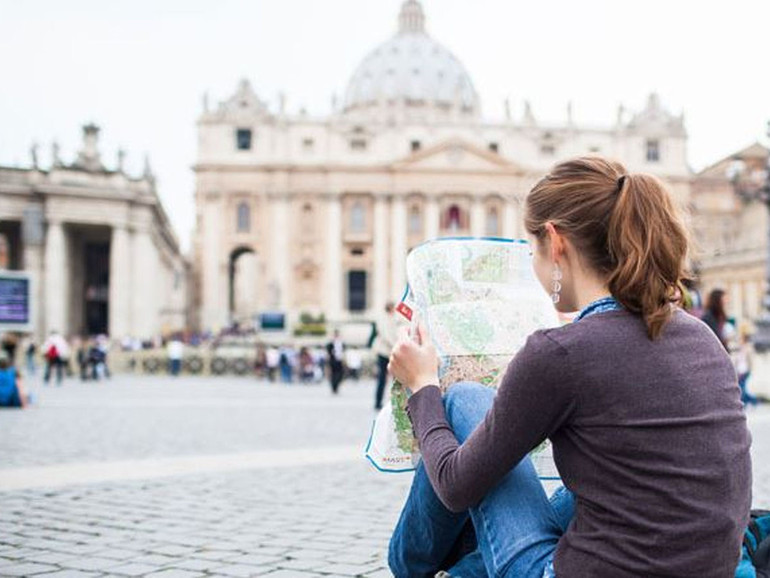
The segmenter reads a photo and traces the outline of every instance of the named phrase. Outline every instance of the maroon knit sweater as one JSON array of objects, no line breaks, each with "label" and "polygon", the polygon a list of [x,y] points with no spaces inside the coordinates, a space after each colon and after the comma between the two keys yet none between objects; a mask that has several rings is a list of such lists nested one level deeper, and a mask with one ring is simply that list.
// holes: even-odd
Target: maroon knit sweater
[{"label": "maroon knit sweater", "polygon": [[534,333],[510,364],[487,417],[461,447],[446,420],[439,389],[430,385],[409,398],[408,408],[432,485],[444,504],[455,512],[477,505],[513,466],[547,437],[552,440],[556,463],[565,484],[576,496],[576,515],[557,547],[554,567],[559,578],[633,577],[730,578],[734,573],[751,502],[750,438],[733,367],[723,347],[705,324],[678,309],[658,340],[650,341],[641,318],[625,311],[600,313],[564,327]]}]

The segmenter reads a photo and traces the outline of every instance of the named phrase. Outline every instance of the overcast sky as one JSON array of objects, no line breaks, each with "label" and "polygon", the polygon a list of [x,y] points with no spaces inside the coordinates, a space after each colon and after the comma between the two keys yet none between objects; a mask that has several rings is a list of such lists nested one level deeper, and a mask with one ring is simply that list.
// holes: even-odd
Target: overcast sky
[{"label": "overcast sky", "polygon": [[[58,139],[65,161],[71,161],[80,143],[80,125],[91,120],[102,126],[101,152],[107,167],[114,166],[118,147],[126,148],[128,171],[140,172],[144,153],[149,153],[158,180],[161,197],[184,246],[188,247],[194,221],[192,165],[195,157],[195,123],[206,90],[213,105],[231,95],[241,77],[249,78],[261,98],[273,106],[284,91],[290,112],[305,106],[312,115],[327,114],[334,92],[341,96],[356,65],[374,47],[394,34],[401,0],[0,0],[0,164],[28,166],[30,143],[39,142],[41,165],[50,163],[50,142]],[[691,166],[697,170],[756,140],[765,141],[765,126],[770,117],[770,2],[766,0],[715,2],[611,0],[424,0],[428,33],[452,50],[467,67],[481,97],[484,117],[495,119],[503,116],[503,99],[510,97],[515,117],[520,118],[524,100],[530,100],[537,119],[556,122],[566,119],[566,102],[572,101],[576,122],[610,126],[620,103],[635,111],[643,106],[648,92],[658,91],[665,106],[675,113],[685,111]]]}]

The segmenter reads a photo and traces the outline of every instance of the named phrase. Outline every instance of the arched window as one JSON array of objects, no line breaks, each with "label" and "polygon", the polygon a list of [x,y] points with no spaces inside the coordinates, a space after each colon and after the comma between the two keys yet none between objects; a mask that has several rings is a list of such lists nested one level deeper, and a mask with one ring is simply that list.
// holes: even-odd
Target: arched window
[{"label": "arched window", "polygon": [[457,205],[453,205],[448,208],[446,221],[447,223],[447,229],[451,232],[456,232],[460,230],[462,225],[461,220],[461,210]]},{"label": "arched window", "polygon": [[247,202],[240,202],[237,208],[237,232],[242,233],[248,233],[250,230],[250,208]]},{"label": "arched window", "polygon": [[499,236],[499,220],[498,211],[496,207],[492,207],[487,210],[486,221],[485,234],[488,236]]},{"label": "arched window", "polygon": [[410,209],[409,213],[408,224],[408,230],[409,234],[420,234],[422,230],[422,223],[420,211],[419,207],[417,205],[413,205]]},{"label": "arched window", "polygon": [[350,228],[352,232],[364,232],[366,227],[365,218],[365,213],[363,205],[360,201],[356,201],[351,208],[350,219]]}]

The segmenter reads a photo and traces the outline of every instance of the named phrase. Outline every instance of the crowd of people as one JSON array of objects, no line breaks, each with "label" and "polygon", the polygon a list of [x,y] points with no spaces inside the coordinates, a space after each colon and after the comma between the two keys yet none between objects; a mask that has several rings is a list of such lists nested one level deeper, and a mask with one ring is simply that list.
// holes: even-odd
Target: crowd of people
[{"label": "crowd of people", "polygon": [[[57,332],[52,332],[40,346],[31,340],[21,342],[13,334],[6,334],[2,341],[2,364],[13,371],[13,379],[8,372],[3,374],[0,397],[0,405],[17,405],[27,399],[22,386],[13,394],[9,382],[22,383],[22,373],[14,362],[20,344],[24,346],[23,357],[26,376],[33,377],[42,371],[42,383],[61,385],[65,379],[78,377],[82,381],[97,381],[111,377],[108,362],[110,342],[107,336],[66,338]],[[331,339],[325,346],[295,346],[289,342],[278,345],[258,344],[253,370],[256,376],[273,382],[311,384],[327,380],[333,394],[337,394],[344,379],[359,380],[364,370],[365,351],[358,347],[350,347],[343,342],[339,331],[335,330]],[[721,288],[711,291],[704,303],[696,287],[690,284],[684,307],[709,326],[731,356],[738,378],[744,404],[754,406],[766,400],[749,392],[748,384],[752,373],[753,350],[748,323],[738,324],[734,318],[727,316],[728,296]],[[180,375],[186,346],[216,345],[229,336],[243,337],[242,329],[235,327],[216,335],[175,333],[168,338],[145,341],[126,338],[119,343],[123,351],[164,348],[168,359],[168,374],[176,376]],[[388,358],[397,338],[398,322],[393,303],[388,303],[381,318],[374,323],[368,345],[376,359],[374,370],[376,380],[374,410],[382,409],[388,383]]]},{"label": "crowd of people", "polygon": [[[31,395],[27,393],[23,378],[35,378],[41,370],[43,385],[48,385],[53,381],[57,386],[61,386],[67,378],[79,377],[80,381],[96,381],[110,377],[108,362],[108,355],[110,344],[108,337],[104,335],[88,338],[80,337],[66,338],[54,330],[40,346],[32,339],[20,340],[17,335],[10,333],[4,335],[0,352],[0,407],[24,407],[31,401]],[[19,346],[23,347],[23,372],[17,360]]]},{"label": "crowd of people", "polygon": [[[737,376],[741,394],[741,400],[745,406],[755,406],[762,402],[767,400],[762,397],[751,394],[748,389],[748,384],[752,371],[753,351],[750,328],[747,323],[739,324],[735,318],[727,316],[729,295],[722,289],[714,289],[709,294],[704,307],[693,307],[692,311],[711,329],[730,356]],[[696,297],[694,305],[700,305],[697,293],[693,293]]]}]

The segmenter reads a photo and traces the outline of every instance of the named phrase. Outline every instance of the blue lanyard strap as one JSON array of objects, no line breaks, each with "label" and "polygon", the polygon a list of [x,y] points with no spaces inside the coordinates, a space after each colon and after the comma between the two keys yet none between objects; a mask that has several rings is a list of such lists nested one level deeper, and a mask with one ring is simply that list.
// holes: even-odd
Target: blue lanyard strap
[{"label": "blue lanyard strap", "polygon": [[597,300],[591,303],[581,310],[580,312],[574,320],[574,322],[580,321],[582,319],[591,315],[611,311],[620,311],[624,309],[622,305],[612,296],[608,296]]}]

